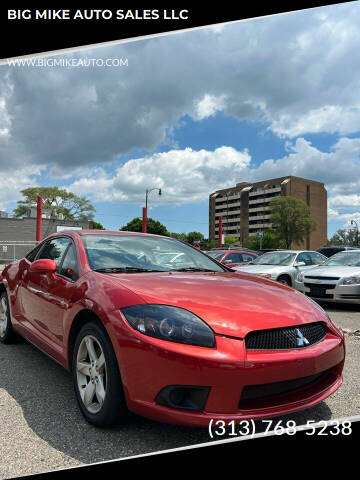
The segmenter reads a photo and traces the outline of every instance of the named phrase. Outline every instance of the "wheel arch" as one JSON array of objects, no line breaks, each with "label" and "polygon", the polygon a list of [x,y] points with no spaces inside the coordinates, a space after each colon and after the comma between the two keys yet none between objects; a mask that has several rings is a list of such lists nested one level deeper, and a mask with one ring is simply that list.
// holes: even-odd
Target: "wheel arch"
[{"label": "wheel arch", "polygon": [[280,281],[281,278],[284,277],[288,279],[290,283],[290,286],[293,287],[293,283],[294,283],[292,278],[290,274],[286,273],[285,273],[278,275],[277,281]]},{"label": "wheel arch", "polygon": [[83,326],[85,324],[90,321],[95,321],[102,326],[105,332],[108,333],[102,321],[98,315],[93,311],[88,309],[84,309],[77,313],[72,322],[69,334],[67,343],[68,347],[67,352],[67,360],[70,372],[72,368],[72,357],[75,343],[77,335]]}]

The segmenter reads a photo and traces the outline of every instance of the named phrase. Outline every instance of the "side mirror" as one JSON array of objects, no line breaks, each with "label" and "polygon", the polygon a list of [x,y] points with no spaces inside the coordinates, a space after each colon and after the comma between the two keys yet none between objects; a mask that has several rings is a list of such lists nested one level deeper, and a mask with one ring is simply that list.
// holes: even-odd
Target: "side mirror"
[{"label": "side mirror", "polygon": [[30,272],[37,273],[53,273],[57,270],[57,265],[54,260],[48,259],[40,259],[33,262],[30,266]]},{"label": "side mirror", "polygon": [[226,260],[223,262],[226,266],[226,264],[230,264],[235,263],[231,260]]},{"label": "side mirror", "polygon": [[294,266],[296,267],[305,266],[306,266],[306,263],[301,261],[299,262],[295,262]]}]

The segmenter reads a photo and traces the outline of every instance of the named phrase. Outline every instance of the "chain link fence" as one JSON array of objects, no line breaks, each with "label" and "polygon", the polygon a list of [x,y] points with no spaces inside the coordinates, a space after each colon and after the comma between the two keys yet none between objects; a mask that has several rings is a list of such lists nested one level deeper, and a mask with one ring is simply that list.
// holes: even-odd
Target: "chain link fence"
[{"label": "chain link fence", "polygon": [[36,246],[36,241],[0,241],[0,265],[6,265],[14,261],[22,258],[31,250]]}]

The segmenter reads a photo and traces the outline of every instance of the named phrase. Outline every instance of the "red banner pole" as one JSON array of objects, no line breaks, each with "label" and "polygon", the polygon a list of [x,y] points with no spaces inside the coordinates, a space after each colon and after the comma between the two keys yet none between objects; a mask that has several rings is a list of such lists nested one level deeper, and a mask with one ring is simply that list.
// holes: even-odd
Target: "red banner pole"
[{"label": "red banner pole", "polygon": [[147,211],[146,207],[143,207],[143,211],[142,228],[142,233],[146,233],[147,231]]},{"label": "red banner pole", "polygon": [[41,196],[38,196],[37,199],[37,208],[36,227],[36,241],[37,243],[41,241],[42,225],[42,208],[43,200]]}]

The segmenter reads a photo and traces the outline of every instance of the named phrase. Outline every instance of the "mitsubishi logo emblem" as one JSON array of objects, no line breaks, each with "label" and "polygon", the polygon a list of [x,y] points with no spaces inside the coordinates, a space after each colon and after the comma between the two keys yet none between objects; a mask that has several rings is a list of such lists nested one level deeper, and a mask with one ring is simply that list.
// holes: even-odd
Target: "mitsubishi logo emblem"
[{"label": "mitsubishi logo emblem", "polygon": [[302,333],[301,333],[299,329],[296,329],[297,339],[297,346],[304,346],[309,344],[309,342],[306,337],[304,337]]}]

